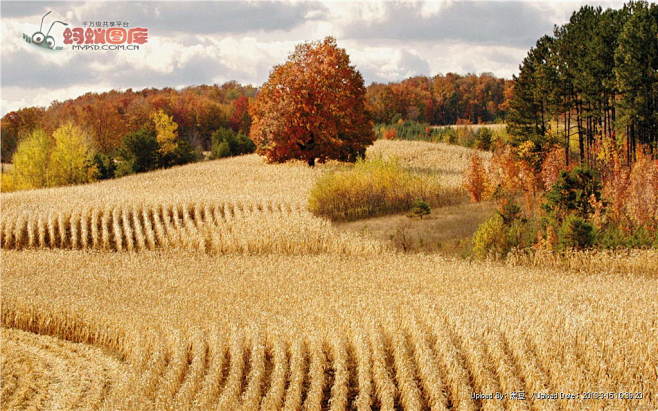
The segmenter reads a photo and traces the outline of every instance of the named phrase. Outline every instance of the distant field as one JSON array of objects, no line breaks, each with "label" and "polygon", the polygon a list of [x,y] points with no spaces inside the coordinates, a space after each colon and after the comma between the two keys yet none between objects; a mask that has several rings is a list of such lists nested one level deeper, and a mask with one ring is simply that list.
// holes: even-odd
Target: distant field
[{"label": "distant field", "polygon": [[[658,315],[658,256],[655,251],[637,251],[630,254],[579,253],[556,260],[516,260],[509,263],[475,262],[438,255],[456,239],[464,240],[492,210],[490,204],[460,204],[436,209],[422,220],[393,215],[337,225],[306,212],[307,193],[321,174],[346,166],[330,163],[312,169],[302,164],[268,165],[254,155],[199,163],[95,184],[1,194],[2,274],[1,343],[2,377],[0,400],[3,409],[109,409],[113,410],[210,409],[464,409],[658,409],[656,322]],[[368,154],[397,157],[402,165],[437,176],[449,187],[458,187],[472,151],[463,147],[411,141],[377,141]],[[642,392],[642,399],[538,400],[531,393]],[[528,399],[474,400],[473,393],[525,391]],[[393,235],[399,226],[407,226],[417,252],[403,253]],[[419,237],[431,243],[418,244]]]},{"label": "distant field", "polygon": [[502,124],[479,124],[459,125],[455,125],[433,126],[430,127],[438,129],[445,128],[467,128],[471,129],[475,131],[480,128],[484,127],[485,128],[489,128],[493,130],[503,130],[506,128],[506,124],[500,123]]}]

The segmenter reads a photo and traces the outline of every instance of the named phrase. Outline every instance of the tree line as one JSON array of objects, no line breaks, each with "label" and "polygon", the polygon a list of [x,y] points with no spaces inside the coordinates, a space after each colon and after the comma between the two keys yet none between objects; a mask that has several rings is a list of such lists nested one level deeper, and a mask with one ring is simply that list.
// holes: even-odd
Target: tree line
[{"label": "tree line", "polygon": [[490,73],[459,75],[451,72],[444,75],[440,74],[433,77],[417,76],[402,81],[385,84],[375,83],[368,86],[366,96],[367,108],[374,123],[395,123],[399,118],[437,125],[446,125],[468,123],[476,124],[480,123],[501,122],[505,119],[512,90],[512,81],[496,77]]},{"label": "tree line", "polygon": [[602,149],[622,149],[628,164],[636,161],[639,147],[643,147],[655,157],[658,151],[658,6],[644,1],[631,1],[618,10],[585,5],[573,13],[568,23],[554,28],[553,34],[541,37],[522,62],[519,75],[514,77],[514,90],[509,104],[508,131],[516,137],[514,142],[533,141],[538,148],[550,146],[558,142],[564,147],[567,164],[573,157],[581,163],[592,164]]},{"label": "tree line", "polygon": [[[59,126],[70,121],[89,135],[95,148],[101,153],[109,155],[120,147],[125,136],[141,129],[148,123],[153,112],[164,110],[179,125],[178,134],[194,148],[200,150],[212,150],[212,133],[221,128],[248,135],[251,123],[249,105],[253,102],[258,88],[232,81],[219,85],[201,85],[177,90],[172,88],[117,91],[113,90],[105,93],[87,93],[75,99],[54,102],[48,107],[29,107],[7,113],[1,120],[2,162],[10,162],[20,140],[36,129],[52,134]],[[367,114],[374,123],[395,123],[399,118],[434,124],[478,123],[498,121],[504,119],[511,90],[511,80],[497,78],[490,74],[464,75],[449,73],[432,77],[413,77],[400,82],[386,84],[374,83],[366,88],[365,104]]]},{"label": "tree line", "polygon": [[168,114],[178,126],[177,134],[194,148],[200,150],[211,150],[213,133],[220,128],[230,129],[247,135],[250,125],[250,118],[248,112],[249,100],[255,96],[256,88],[248,85],[244,86],[233,81],[220,85],[201,85],[177,90],[172,88],[117,91],[113,90],[105,93],[87,93],[77,98],[61,102],[55,101],[48,108],[38,107],[29,107],[8,113],[1,119],[2,161],[9,162],[20,141],[35,130],[41,130],[50,135],[64,123],[72,122],[89,136],[92,144],[98,152],[109,155],[119,149],[127,135],[138,131],[152,123],[152,114],[161,110]]}]

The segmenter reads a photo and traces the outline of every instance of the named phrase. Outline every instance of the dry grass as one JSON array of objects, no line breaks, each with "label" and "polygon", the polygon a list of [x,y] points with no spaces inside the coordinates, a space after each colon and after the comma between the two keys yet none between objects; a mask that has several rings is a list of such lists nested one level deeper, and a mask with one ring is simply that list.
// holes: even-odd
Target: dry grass
[{"label": "dry grass", "polygon": [[606,250],[572,251],[561,253],[556,253],[544,250],[528,251],[521,252],[517,251],[512,252],[506,260],[507,264],[513,267],[540,267],[551,268],[563,271],[582,273],[595,272],[604,268],[610,272],[637,275],[646,275],[652,277],[658,277],[658,249],[631,249],[627,250],[621,249],[616,251]]},{"label": "dry grass", "polygon": [[[497,409],[504,408],[628,409],[657,409],[658,347],[655,336],[658,313],[658,272],[650,273],[656,253],[638,252],[616,262],[613,253],[599,265],[591,254],[579,273],[572,270],[583,256],[571,256],[567,267],[551,262],[540,268],[449,259],[433,254],[399,254],[378,235],[333,225],[304,211],[307,194],[316,178],[336,166],[329,164],[313,169],[298,165],[268,166],[253,155],[192,165],[90,185],[2,194],[2,247],[2,408],[147,410],[228,409]],[[381,141],[371,149],[385,156],[394,155],[419,171],[444,177],[447,185],[458,188],[470,150],[438,144]],[[539,400],[531,397],[532,392],[643,392],[643,400]],[[424,220],[449,237],[459,235],[471,219],[458,217],[460,207],[433,212],[442,219]],[[526,391],[528,401],[473,399],[470,394],[497,392]]]},{"label": "dry grass", "polygon": [[[294,208],[305,208],[309,191],[318,177],[329,171],[336,169],[336,163],[323,164],[311,168],[300,162],[285,164],[265,164],[261,158],[255,155],[242,156],[193,164],[84,185],[22,191],[2,194],[3,221],[5,213],[16,215],[23,211],[31,215],[78,211],[86,209],[120,206],[126,203],[155,205],[200,202],[220,203],[225,202],[287,204]],[[387,141],[378,141],[368,151],[367,156],[397,157],[405,166],[417,168],[442,176],[442,183],[449,187],[459,187],[472,150],[461,147],[438,143]]]},{"label": "dry grass", "polygon": [[[401,164],[413,170],[441,176],[441,182],[447,187],[461,187],[463,182],[463,174],[468,167],[470,158],[475,150],[459,146],[442,143],[433,143],[414,141],[377,140],[375,145],[368,150],[368,155],[388,157],[394,157],[400,160]],[[476,151],[487,162],[491,157],[491,153],[482,151]]]},{"label": "dry grass", "polygon": [[3,249],[46,248],[85,249],[125,251],[138,251],[165,248],[198,250],[214,254],[265,254],[269,253],[296,254],[336,253],[345,254],[377,253],[385,250],[384,246],[361,235],[337,231],[325,220],[314,217],[309,213],[290,204],[243,202],[227,203],[180,203],[157,205],[139,205],[126,202],[120,206],[100,208],[89,208],[79,211],[50,213],[46,215],[22,213],[18,214],[4,214],[0,224],[0,242]]},{"label": "dry grass", "polygon": [[[110,403],[120,409],[205,409],[207,403],[222,404],[224,409],[256,409],[259,405],[306,404],[309,408],[395,405],[409,410],[427,406],[498,409],[504,406],[591,408],[655,408],[657,349],[654,320],[658,317],[658,283],[655,278],[623,275],[604,268],[597,274],[565,274],[557,270],[517,268],[452,260],[430,255],[384,255],[379,257],[313,256],[212,256],[169,251],[134,253],[117,258],[115,253],[55,251],[4,251],[2,325],[104,348],[123,360],[134,376]],[[644,392],[644,400],[539,401],[473,401],[471,392],[510,391],[536,392]]]},{"label": "dry grass", "polygon": [[400,251],[425,252],[437,252],[448,255],[458,255],[471,245],[471,237],[479,225],[492,215],[495,210],[495,205],[490,202],[481,202],[479,203],[466,203],[433,209],[431,214],[421,219],[409,217],[405,215],[392,215],[351,222],[339,223],[335,225],[338,229],[359,234],[365,237],[375,239]]},{"label": "dry grass", "polygon": [[2,358],[2,389],[0,393],[0,403],[3,409],[38,409],[49,410],[62,409],[99,408],[110,405],[106,403],[116,395],[121,382],[129,378],[129,371],[124,363],[89,345],[73,343],[62,339],[39,335],[14,329],[2,328],[0,332],[2,343],[0,350]]},{"label": "dry grass", "polygon": [[325,220],[315,218],[305,210],[307,193],[312,183],[329,165],[312,169],[300,164],[266,165],[256,156],[245,156],[237,158],[208,162],[88,185],[36,190],[3,194],[0,222],[0,241],[4,249],[42,248],[94,249],[135,251],[160,248],[197,249],[213,253],[240,253],[253,254],[274,253],[293,254],[382,252],[382,247],[365,238],[335,231]]}]

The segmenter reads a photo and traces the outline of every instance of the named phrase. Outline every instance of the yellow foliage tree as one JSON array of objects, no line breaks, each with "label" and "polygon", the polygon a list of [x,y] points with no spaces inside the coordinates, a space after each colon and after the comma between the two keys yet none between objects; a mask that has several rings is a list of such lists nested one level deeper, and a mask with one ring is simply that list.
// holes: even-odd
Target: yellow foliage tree
[{"label": "yellow foliage tree", "polygon": [[176,149],[178,145],[178,132],[177,134],[178,124],[173,120],[173,116],[169,116],[161,109],[152,113],[150,117],[155,126],[156,132],[156,137],[160,147],[161,154],[166,155],[173,153]]},{"label": "yellow foliage tree", "polygon": [[50,155],[53,145],[53,140],[43,130],[37,129],[31,133],[19,143],[17,150],[13,157],[13,167],[11,172],[14,188],[18,190],[40,188],[52,185],[52,177],[49,172]]},{"label": "yellow foliage tree", "polygon": [[95,169],[91,164],[93,153],[88,136],[78,127],[69,122],[58,128],[53,134],[55,145],[50,158],[50,172],[53,184],[57,185],[80,184],[94,181]]}]

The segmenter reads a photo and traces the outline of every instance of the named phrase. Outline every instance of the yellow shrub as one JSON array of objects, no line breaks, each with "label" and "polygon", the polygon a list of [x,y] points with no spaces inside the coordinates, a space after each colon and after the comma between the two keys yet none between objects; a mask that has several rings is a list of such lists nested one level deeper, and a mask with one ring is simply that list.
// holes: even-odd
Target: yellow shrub
[{"label": "yellow shrub", "polygon": [[508,239],[508,229],[505,225],[503,219],[499,214],[495,214],[480,226],[474,235],[473,240],[473,252],[478,258],[495,257],[501,257],[506,255],[509,250],[510,246]]},{"label": "yellow shrub", "polygon": [[52,185],[52,179],[49,172],[50,162],[50,154],[54,144],[52,139],[43,130],[35,130],[28,136],[19,143],[17,150],[13,157],[13,164],[12,173],[14,188],[18,190],[47,187]]},{"label": "yellow shrub", "polygon": [[455,202],[462,197],[461,189],[448,189],[442,186],[434,175],[414,173],[402,167],[396,160],[378,158],[366,161],[359,160],[350,170],[338,171],[321,177],[311,191],[309,199],[309,209],[313,214],[336,220],[351,220],[394,212],[408,211],[416,200],[423,200],[433,206],[440,206]]}]

